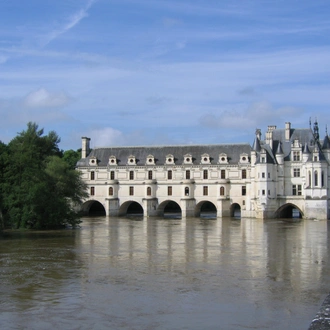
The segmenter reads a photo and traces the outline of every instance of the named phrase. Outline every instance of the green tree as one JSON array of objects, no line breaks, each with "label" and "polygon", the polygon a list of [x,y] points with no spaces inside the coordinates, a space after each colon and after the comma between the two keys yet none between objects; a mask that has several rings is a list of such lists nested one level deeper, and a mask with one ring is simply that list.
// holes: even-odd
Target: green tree
[{"label": "green tree", "polygon": [[44,136],[44,129],[39,129],[37,124],[33,123],[28,123],[27,130],[23,131],[8,144],[8,156],[5,163],[3,191],[3,204],[6,216],[6,224],[16,228],[49,228],[69,224],[73,226],[79,222],[77,214],[74,210],[75,203],[79,203],[85,195],[86,189],[82,181],[78,172],[69,168],[69,165],[59,158],[61,154],[58,147],[60,140],[57,134],[53,130]]},{"label": "green tree", "polygon": [[67,162],[71,169],[75,169],[76,167],[77,162],[81,159],[81,149],[79,149],[76,151],[75,151],[71,149],[63,152],[63,156],[62,156],[64,161]]}]

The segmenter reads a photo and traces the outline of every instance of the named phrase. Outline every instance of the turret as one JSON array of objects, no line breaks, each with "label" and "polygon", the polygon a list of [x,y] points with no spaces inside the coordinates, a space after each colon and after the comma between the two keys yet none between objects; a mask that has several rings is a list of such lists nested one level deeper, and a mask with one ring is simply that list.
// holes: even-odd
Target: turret
[{"label": "turret", "polygon": [[81,156],[82,158],[86,158],[90,151],[90,138],[86,137],[82,137],[82,149]]},{"label": "turret", "polygon": [[302,156],[303,162],[307,162],[309,158],[310,153],[307,142],[306,142],[303,148]]},{"label": "turret", "polygon": [[283,165],[284,163],[284,153],[282,149],[281,142],[279,142],[276,152],[276,160],[279,165]]}]

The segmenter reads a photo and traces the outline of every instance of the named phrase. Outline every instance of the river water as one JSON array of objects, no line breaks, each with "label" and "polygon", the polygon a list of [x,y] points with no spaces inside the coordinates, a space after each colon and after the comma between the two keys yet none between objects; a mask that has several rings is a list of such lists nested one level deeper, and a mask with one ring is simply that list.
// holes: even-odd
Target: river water
[{"label": "river water", "polygon": [[329,256],[329,221],[287,221],[283,219],[266,220],[246,219],[236,220],[227,218],[214,220],[192,218],[182,219],[136,219],[98,217],[84,218],[80,228],[73,230],[8,232],[0,235],[0,329],[7,329],[174,329],[307,329],[330,288]]}]

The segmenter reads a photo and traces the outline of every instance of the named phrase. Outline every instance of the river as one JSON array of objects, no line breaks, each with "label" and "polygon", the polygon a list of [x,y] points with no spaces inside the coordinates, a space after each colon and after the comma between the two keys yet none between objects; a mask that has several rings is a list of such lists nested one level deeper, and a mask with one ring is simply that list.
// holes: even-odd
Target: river
[{"label": "river", "polygon": [[0,329],[137,329],[142,330],[165,329],[234,329],[307,329],[330,288],[329,254],[329,221],[300,221],[279,219],[269,220],[243,219],[239,220],[226,218],[214,220],[193,218],[182,219],[131,219],[125,218],[92,217],[83,219],[80,228],[55,231],[19,231],[0,234]]}]

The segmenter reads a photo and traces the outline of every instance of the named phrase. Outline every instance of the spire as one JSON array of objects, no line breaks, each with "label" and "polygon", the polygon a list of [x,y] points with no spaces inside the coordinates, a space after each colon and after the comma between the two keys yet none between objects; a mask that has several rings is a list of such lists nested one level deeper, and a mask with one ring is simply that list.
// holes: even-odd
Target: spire
[{"label": "spire", "polygon": [[260,139],[259,141],[258,135],[256,135],[252,148],[254,151],[259,152],[260,152],[261,148],[260,143]]},{"label": "spire", "polygon": [[310,154],[310,150],[309,150],[307,142],[305,142],[305,144],[303,148],[303,154]]},{"label": "spire", "polygon": [[277,155],[284,154],[281,144],[281,142],[279,142],[276,152]]},{"label": "spire", "polygon": [[319,131],[317,119],[316,118],[314,123],[313,130],[314,137],[316,141],[319,141]]},{"label": "spire", "polygon": [[325,138],[324,138],[322,146],[322,150],[326,149],[330,149],[330,140],[328,134],[326,134]]}]

